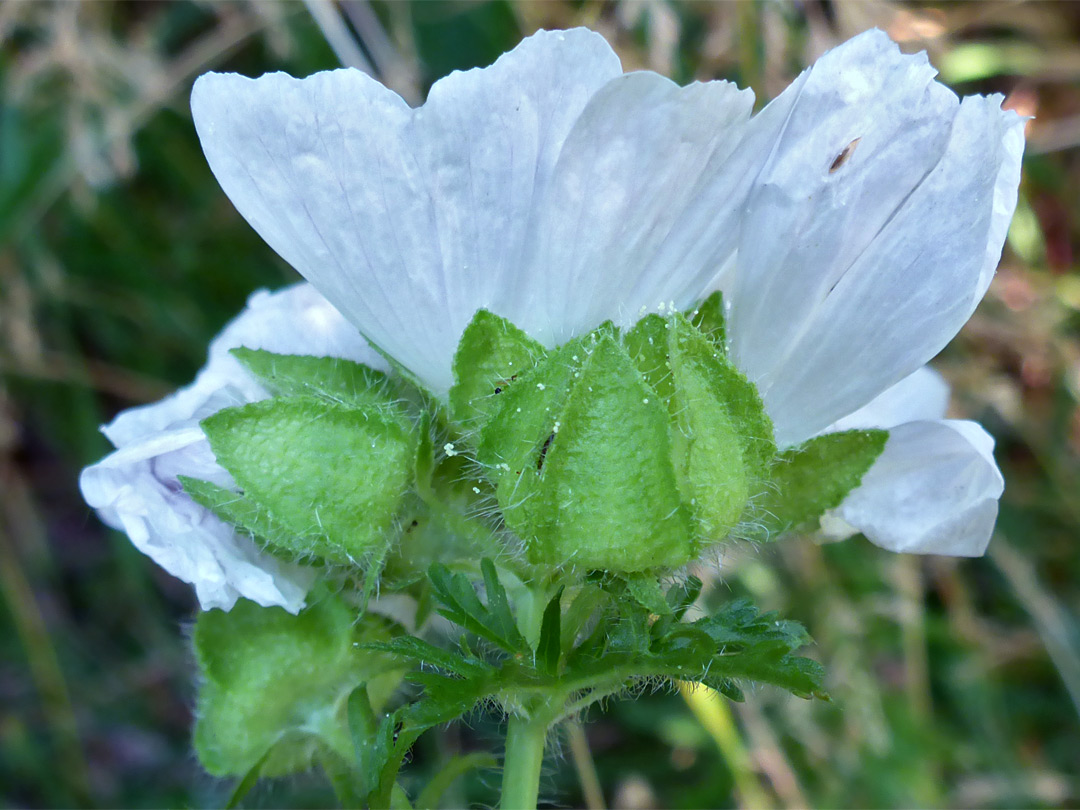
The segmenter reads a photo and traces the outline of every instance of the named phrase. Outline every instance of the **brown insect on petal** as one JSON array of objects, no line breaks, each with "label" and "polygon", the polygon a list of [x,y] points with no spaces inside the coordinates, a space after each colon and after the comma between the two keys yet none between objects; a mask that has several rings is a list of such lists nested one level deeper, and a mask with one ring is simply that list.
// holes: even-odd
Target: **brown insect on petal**
[{"label": "brown insect on petal", "polygon": [[845,164],[854,152],[862,137],[858,137],[850,142],[833,161],[829,169],[830,174],[834,173]]}]

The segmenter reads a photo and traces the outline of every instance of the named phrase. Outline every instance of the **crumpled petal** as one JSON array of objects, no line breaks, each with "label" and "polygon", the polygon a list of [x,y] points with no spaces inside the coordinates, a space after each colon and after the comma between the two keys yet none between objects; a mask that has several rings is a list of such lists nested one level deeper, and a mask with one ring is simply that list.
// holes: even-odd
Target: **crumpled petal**
[{"label": "crumpled petal", "polygon": [[85,499],[106,524],[127,533],[134,545],[175,576],[194,585],[201,607],[229,609],[242,596],[265,606],[278,605],[294,613],[301,608],[312,577],[309,569],[283,562],[258,549],[257,545],[187,497],[177,478],[182,474],[230,488],[233,480],[217,463],[197,422],[220,409],[265,398],[269,395],[228,351],[240,345],[282,353],[343,357],[386,370],[386,364],[349,323],[308,284],[299,284],[274,293],[256,292],[245,309],[211,344],[208,361],[192,384],[159,402],[127,410],[102,429],[118,450],[83,471],[79,484]]},{"label": "crumpled petal", "polygon": [[1000,108],[1000,97],[967,97],[960,104],[950,90],[932,80],[935,73],[923,54],[904,57],[883,32],[870,30],[829,52],[772,104],[787,112],[786,123],[746,203],[734,278],[727,287],[731,299],[730,340],[734,360],[759,387],[782,446],[793,445],[817,433],[924,364],[948,342],[970,316],[993,274],[1015,203],[1023,141],[1021,118]]},{"label": "crumpled petal", "polygon": [[888,428],[889,437],[882,455],[840,506],[822,518],[822,533],[836,540],[861,532],[873,543],[890,551],[976,557],[984,553],[992,534],[1004,481],[993,457],[994,439],[979,425],[971,421],[943,419],[948,403],[948,385],[936,372],[925,366],[881,394],[865,407],[835,424],[828,431],[862,428]]},{"label": "crumpled petal", "polygon": [[[451,361],[459,336],[478,308],[490,307],[516,322],[523,321],[529,301],[505,296],[520,284],[528,232],[566,137],[591,96],[622,70],[618,59],[602,37],[584,29],[537,33],[486,69],[454,73],[433,85],[426,105],[413,111],[396,95],[358,70],[336,70],[298,79],[277,73],[253,80],[232,74],[206,74],[195,83],[191,110],[212,171],[238,210],[274,249],[308,279],[373,342],[441,395],[451,387]],[[545,271],[554,286],[567,269],[553,266]]]}]

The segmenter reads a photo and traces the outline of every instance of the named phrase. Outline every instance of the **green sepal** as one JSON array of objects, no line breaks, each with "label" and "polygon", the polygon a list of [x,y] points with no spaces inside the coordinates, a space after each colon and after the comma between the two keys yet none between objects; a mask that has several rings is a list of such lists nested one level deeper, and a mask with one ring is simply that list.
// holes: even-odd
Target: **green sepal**
[{"label": "green sepal", "polygon": [[[517,380],[515,385],[499,395],[497,406],[480,432],[477,441],[477,460],[491,470],[491,475],[500,487],[507,485],[516,489],[516,477],[525,467],[542,467],[543,461],[540,454],[564,406],[570,384],[586,353],[581,343],[576,341],[555,350]],[[505,508],[511,500],[504,504],[502,491],[499,504]]]},{"label": "green sepal", "polygon": [[387,375],[362,364],[341,358],[275,354],[267,351],[238,347],[229,352],[240,362],[275,396],[312,396],[360,408],[393,408],[393,400]]},{"label": "green sepal", "polygon": [[725,408],[742,447],[742,453],[748,474],[752,476],[763,476],[776,451],[772,422],[754,385],[734,365],[715,344],[708,340],[681,315],[674,315],[672,319],[671,340],[672,360],[678,385],[679,372],[693,373],[709,385],[713,395]]},{"label": "green sepal", "polygon": [[715,291],[693,309],[687,316],[692,326],[704,335],[717,347],[726,352],[726,322],[724,301],[721,291]]},{"label": "green sepal", "polygon": [[679,566],[694,555],[690,514],[681,501],[669,455],[668,409],[638,371],[625,349],[611,335],[602,335],[594,344],[572,381],[563,410],[553,419],[550,438],[536,464],[523,468],[520,479],[535,494],[523,503],[528,556],[535,563],[623,571]]},{"label": "green sepal", "polygon": [[822,435],[779,454],[771,471],[771,483],[755,510],[756,522],[763,527],[763,539],[768,539],[778,533],[804,526],[814,526],[825,512],[839,506],[848,493],[855,489],[884,449],[888,436],[886,430],[851,430]]},{"label": "green sepal", "polygon": [[220,411],[200,422],[218,462],[233,476],[246,498],[265,511],[268,520],[295,536],[288,550],[317,556],[336,563],[355,563],[385,548],[402,499],[412,484],[415,441],[411,426],[404,418],[379,408],[359,409],[315,397],[301,396],[266,400]]},{"label": "green sepal", "polygon": [[454,384],[449,393],[451,416],[456,422],[467,427],[481,426],[498,407],[497,398],[514,386],[519,377],[533,367],[545,354],[543,347],[506,319],[482,309],[477,311],[463,333],[453,360]]},{"label": "green sepal", "polygon": [[670,322],[669,361],[674,390],[668,405],[672,415],[671,456],[683,501],[690,506],[697,525],[696,535],[706,541],[721,541],[737,523],[749,497],[751,473],[746,455],[748,438],[736,420],[725,395],[731,393],[725,362],[717,357],[717,349],[680,317]]},{"label": "green sepal", "polygon": [[341,600],[327,596],[295,616],[278,607],[266,608],[242,599],[229,611],[212,610],[200,614],[193,633],[195,652],[202,675],[194,736],[195,749],[206,770],[215,776],[244,775],[261,761],[260,773],[264,776],[281,775],[307,769],[322,745],[340,751],[349,747],[344,724],[345,700],[359,683],[367,683],[374,703],[384,703],[401,679],[398,665],[390,657],[360,653],[355,643],[390,637],[386,621],[369,615],[357,623],[354,612]]},{"label": "green sepal", "polygon": [[[690,508],[697,524],[696,536],[702,541],[722,540],[738,523],[750,494],[762,478],[775,451],[771,422],[754,387],[725,357],[722,345],[704,334],[681,314],[663,318],[657,315],[646,316],[625,335],[624,343],[639,372],[666,403],[671,419],[670,437],[671,457],[683,503]],[[722,303],[718,295],[709,298],[696,313],[700,323],[722,330]]]},{"label": "green sepal", "polygon": [[624,334],[623,343],[627,352],[646,381],[670,408],[670,402],[675,390],[669,357],[669,343],[670,321],[655,314],[650,314],[641,319],[633,328]]}]

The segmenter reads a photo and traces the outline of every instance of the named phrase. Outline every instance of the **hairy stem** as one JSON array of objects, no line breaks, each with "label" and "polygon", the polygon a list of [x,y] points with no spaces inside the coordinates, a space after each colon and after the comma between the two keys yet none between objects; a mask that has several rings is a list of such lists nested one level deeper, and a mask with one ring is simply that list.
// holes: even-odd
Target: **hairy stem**
[{"label": "hairy stem", "polygon": [[536,810],[540,775],[548,727],[547,722],[536,717],[511,715],[509,719],[500,807],[504,810]]}]

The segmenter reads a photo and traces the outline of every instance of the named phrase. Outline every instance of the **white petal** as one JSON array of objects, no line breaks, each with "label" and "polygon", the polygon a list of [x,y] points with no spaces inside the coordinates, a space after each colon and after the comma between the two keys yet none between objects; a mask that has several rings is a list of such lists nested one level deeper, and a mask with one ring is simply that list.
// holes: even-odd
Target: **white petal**
[{"label": "white petal", "polygon": [[[706,181],[729,165],[728,158],[743,138],[753,103],[753,94],[726,82],[695,83],[683,88],[654,73],[639,71],[612,80],[590,100],[563,146],[536,229],[537,246],[519,280],[526,290],[508,290],[512,297],[499,302],[498,312],[521,311],[519,325],[545,343],[560,343],[610,317],[623,325],[635,322],[644,310],[655,311],[658,304],[689,307],[716,268],[685,260],[702,235],[698,227],[686,228],[691,210],[701,206]],[[733,219],[742,208],[731,193],[709,213],[716,220]]]},{"label": "white petal", "polygon": [[968,98],[958,107],[953,93],[935,82],[924,54],[904,57],[882,32],[867,32],[823,56],[800,85],[792,86],[773,103],[790,110],[785,127],[748,200],[733,285],[730,337],[735,360],[759,386],[782,444],[794,444],[826,428],[926,362],[943,347],[969,317],[1000,254],[1005,228],[1013,206],[1022,139],[1017,115],[1000,111],[999,99]]},{"label": "white petal", "polygon": [[948,408],[950,392],[949,385],[940,374],[929,366],[923,366],[882,393],[864,407],[835,423],[826,432],[873,428],[888,429],[906,422],[943,419]]},{"label": "white petal", "polygon": [[214,174],[239,211],[266,241],[309,280],[376,344],[441,394],[451,385],[451,360],[459,335],[478,308],[498,303],[518,283],[532,209],[543,195],[565,137],[592,94],[621,71],[618,60],[601,36],[581,29],[562,32],[540,32],[486,69],[454,74],[434,84],[425,107],[412,111],[400,98],[357,70],[337,70],[298,80],[279,73],[252,80],[234,75],[209,74],[196,81],[191,108],[203,147]]},{"label": "white petal", "polygon": [[80,483],[84,498],[107,524],[127,533],[135,546],[176,577],[193,584],[202,608],[230,608],[239,597],[298,612],[313,578],[310,570],[280,562],[187,497],[177,478],[184,475],[231,487],[231,476],[217,464],[197,421],[224,407],[262,399],[268,394],[227,351],[238,346],[295,354],[344,357],[385,369],[385,363],[365,342],[358,332],[306,283],[274,293],[256,292],[246,309],[211,344],[208,362],[192,384],[160,402],[126,411],[103,430],[118,450],[82,472]]},{"label": "white petal", "polygon": [[886,448],[861,483],[836,510],[836,516],[862,532],[876,545],[895,552],[972,556],[983,554],[992,534],[1004,481],[993,458],[993,439],[975,422],[954,420],[908,422],[891,429]]}]

